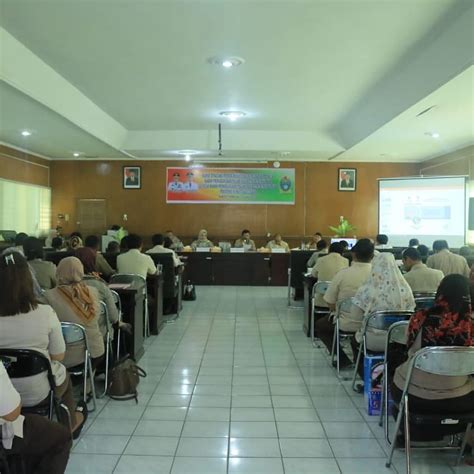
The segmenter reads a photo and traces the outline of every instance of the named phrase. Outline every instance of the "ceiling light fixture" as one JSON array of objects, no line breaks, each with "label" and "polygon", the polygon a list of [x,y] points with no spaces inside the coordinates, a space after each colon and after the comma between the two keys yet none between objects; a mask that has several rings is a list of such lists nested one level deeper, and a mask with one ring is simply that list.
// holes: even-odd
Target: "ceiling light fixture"
[{"label": "ceiling light fixture", "polygon": [[222,116],[229,119],[231,121],[235,121],[240,118],[244,117],[246,114],[245,112],[239,111],[224,111],[220,112],[221,117]]},{"label": "ceiling light fixture", "polygon": [[191,161],[191,157],[188,153],[186,156],[185,154],[185,161],[187,162]]},{"label": "ceiling light fixture", "polygon": [[73,155],[75,157],[79,157],[80,155],[80,153],[78,152],[74,152]]},{"label": "ceiling light fixture", "polygon": [[25,137],[30,136],[31,134],[31,132],[27,130],[23,130],[22,132],[21,130],[21,135]]},{"label": "ceiling light fixture", "polygon": [[229,69],[242,65],[245,61],[244,59],[239,57],[234,56],[226,57],[217,56],[207,59],[208,63],[215,65],[225,67],[223,68]]},{"label": "ceiling light fixture", "polygon": [[440,134],[437,132],[425,132],[425,135],[429,136],[436,139],[440,137]]}]

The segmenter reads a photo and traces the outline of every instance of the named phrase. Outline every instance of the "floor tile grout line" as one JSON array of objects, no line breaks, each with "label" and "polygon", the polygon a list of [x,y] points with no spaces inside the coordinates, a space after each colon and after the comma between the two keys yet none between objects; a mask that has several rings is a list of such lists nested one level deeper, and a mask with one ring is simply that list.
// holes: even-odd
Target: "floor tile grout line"
[{"label": "floor tile grout line", "polygon": [[233,386],[235,365],[236,330],[237,328],[237,308],[238,292],[236,292],[235,304],[236,312],[235,310],[233,321],[234,321],[233,328],[233,357],[231,375],[231,392],[230,399],[229,420],[228,433],[227,450],[226,469],[226,473],[228,474],[230,469],[231,440],[232,413]]},{"label": "floor tile grout line", "polygon": [[[193,390],[186,409],[186,412],[181,430],[176,448],[173,456],[173,460],[170,469],[170,473],[172,472],[177,456],[177,454],[181,441],[188,415],[192,400],[194,396],[194,392],[199,376],[208,343],[214,322],[215,316],[215,308],[214,312],[210,321],[206,342],[203,349],[198,371],[193,385]],[[182,344],[182,340],[189,329],[189,322],[178,345],[178,346]],[[195,312],[197,313],[197,308]]]},{"label": "floor tile grout line", "polygon": [[[137,423],[126,444],[113,469],[111,473],[115,473],[116,469],[128,446],[130,442],[136,431],[139,424],[142,420],[147,408],[148,408],[150,401],[153,396],[155,392],[154,391],[152,395],[149,399],[141,416],[138,420]],[[171,363],[172,360],[177,351],[179,346],[187,331],[190,322],[189,320],[184,328],[178,343],[172,355],[169,360],[165,370],[160,377],[155,389],[156,390],[163,376]],[[153,345],[159,341],[159,334],[157,338],[152,345]],[[170,473],[171,471],[172,465],[170,468]],[[162,330],[166,330],[166,326],[165,328]],[[184,421],[183,424],[184,427]]]},{"label": "floor tile grout line", "polygon": [[[269,381],[268,372],[268,368],[266,358],[265,351],[263,343],[262,334],[260,327],[260,322],[257,315],[257,320],[259,332],[260,340],[262,348],[264,362],[270,394],[270,399],[272,407],[275,427],[276,433],[277,435],[278,445],[280,453],[280,460],[282,468],[283,474],[285,474],[285,466],[283,460],[283,455],[281,446],[280,439],[276,417],[275,408]],[[281,328],[283,332],[283,328],[280,323]],[[278,320],[280,321],[279,317],[277,316]],[[271,296],[270,299],[271,302]]]},{"label": "floor tile grout line", "polygon": [[330,443],[329,444],[329,439],[326,430],[320,417],[317,409],[315,405],[307,384],[306,380],[304,377],[294,351],[287,334],[281,322],[280,316],[278,319],[279,322],[290,349],[292,353],[301,376],[305,384],[312,405],[318,416],[319,422],[323,431],[325,435],[326,442],[327,442],[332,453],[335,461],[341,474],[342,470],[338,462],[333,449]]}]

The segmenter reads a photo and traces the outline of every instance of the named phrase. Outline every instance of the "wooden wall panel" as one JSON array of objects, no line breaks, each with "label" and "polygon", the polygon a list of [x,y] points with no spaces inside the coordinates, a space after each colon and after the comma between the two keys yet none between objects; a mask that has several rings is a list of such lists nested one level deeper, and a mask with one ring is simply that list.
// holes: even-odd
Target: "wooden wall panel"
[{"label": "wooden wall panel", "polygon": [[45,186],[49,186],[49,168],[50,162],[32,155],[0,145],[0,178],[37,185]]},{"label": "wooden wall panel", "polygon": [[[237,236],[243,227],[247,227],[263,241],[266,233],[280,232],[287,238],[296,242],[303,235],[309,235],[317,231],[329,235],[328,225],[337,223],[340,215],[347,216],[358,228],[357,235],[374,235],[377,231],[377,205],[378,197],[377,178],[416,175],[418,165],[393,163],[353,163],[345,166],[358,168],[357,192],[337,192],[337,173],[341,163],[282,163],[282,167],[294,167],[296,171],[296,202],[295,206],[281,205],[214,205],[165,204],[165,172],[167,166],[183,166],[182,162],[158,162],[146,161],[120,162],[54,161],[51,167],[51,183],[53,191],[53,225],[57,225],[56,218],[58,213],[70,215],[69,223],[60,222],[66,233],[76,230],[76,201],[80,198],[102,198],[107,200],[107,225],[121,224],[131,231],[147,236],[171,228],[180,236],[191,239],[202,227],[207,228],[212,238]],[[123,165],[142,166],[142,190],[123,190],[121,182]],[[124,213],[129,217],[125,223],[122,219]]]},{"label": "wooden wall panel", "polygon": [[425,175],[449,176],[452,175],[468,175],[472,181],[474,178],[474,146],[470,146],[460,150],[420,163],[419,168],[420,174]]}]

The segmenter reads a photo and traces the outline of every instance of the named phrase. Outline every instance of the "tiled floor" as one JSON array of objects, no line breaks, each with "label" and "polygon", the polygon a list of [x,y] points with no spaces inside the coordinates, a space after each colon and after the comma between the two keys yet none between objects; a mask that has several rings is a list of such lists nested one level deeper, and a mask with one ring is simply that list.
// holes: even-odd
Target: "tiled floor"
[{"label": "tiled floor", "polygon": [[[102,400],[73,450],[67,473],[108,474],[112,473],[135,474],[310,474],[405,473],[403,453],[396,453],[394,467],[390,470],[385,468],[385,441],[375,418],[366,415],[363,397],[352,392],[348,382],[340,382],[329,364],[324,350],[313,348],[301,331],[302,309],[287,309],[285,288],[225,287],[198,287],[198,301],[186,302],[180,320],[166,327],[160,335],[147,340],[146,353],[139,363],[149,374],[139,385],[139,403]],[[469,467],[452,468],[453,457],[444,453],[414,454],[413,474],[433,474],[474,473]]]}]

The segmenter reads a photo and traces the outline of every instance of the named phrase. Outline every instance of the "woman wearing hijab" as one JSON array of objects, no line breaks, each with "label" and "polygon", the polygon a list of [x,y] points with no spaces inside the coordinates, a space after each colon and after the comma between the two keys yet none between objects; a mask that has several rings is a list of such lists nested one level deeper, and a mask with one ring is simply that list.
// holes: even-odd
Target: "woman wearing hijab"
[{"label": "woman wearing hijab", "polygon": [[[384,252],[375,256],[372,262],[372,272],[368,279],[359,289],[354,297],[351,312],[351,319],[360,322],[361,328],[352,339],[352,349],[356,360],[362,336],[361,331],[364,320],[373,312],[386,310],[399,311],[414,311],[415,303],[412,291],[396,264],[395,259],[392,253]],[[383,352],[385,348],[386,332],[377,330],[367,330],[367,347],[369,351]],[[361,360],[358,369],[359,374],[363,379],[363,360]]]},{"label": "woman wearing hijab", "polygon": [[[416,312],[410,319],[407,334],[408,361],[397,367],[392,385],[392,394],[395,401],[400,401],[405,384],[410,360],[420,348],[432,346],[459,346],[468,347],[474,345],[474,331],[471,316],[471,306],[469,280],[464,276],[457,274],[450,274],[443,279],[437,291],[435,305],[431,308]],[[448,413],[466,412],[474,407],[474,378],[470,376],[441,376],[420,371],[415,368],[413,372],[409,393],[409,405],[412,410],[421,412]]]},{"label": "woman wearing hijab", "polygon": [[[66,257],[59,262],[57,269],[57,287],[45,292],[46,299],[56,312],[60,321],[76,323],[84,327],[87,335],[93,368],[97,366],[104,356],[105,350],[103,337],[99,328],[99,295],[96,289],[88,286],[82,281],[84,277],[84,266],[77,257]],[[66,353],[65,364],[69,367],[84,363],[82,345],[77,346],[77,352],[73,344]]]},{"label": "woman wearing hijab", "polygon": [[[108,286],[100,277],[96,269],[96,256],[94,250],[88,247],[84,247],[76,250],[75,255],[83,265],[84,269],[84,275],[83,282],[88,286],[97,290],[100,300],[106,304],[109,320],[111,324],[117,324],[119,319],[118,311],[112,294]],[[99,323],[102,334],[105,338],[106,330],[105,321],[100,320]]]}]

